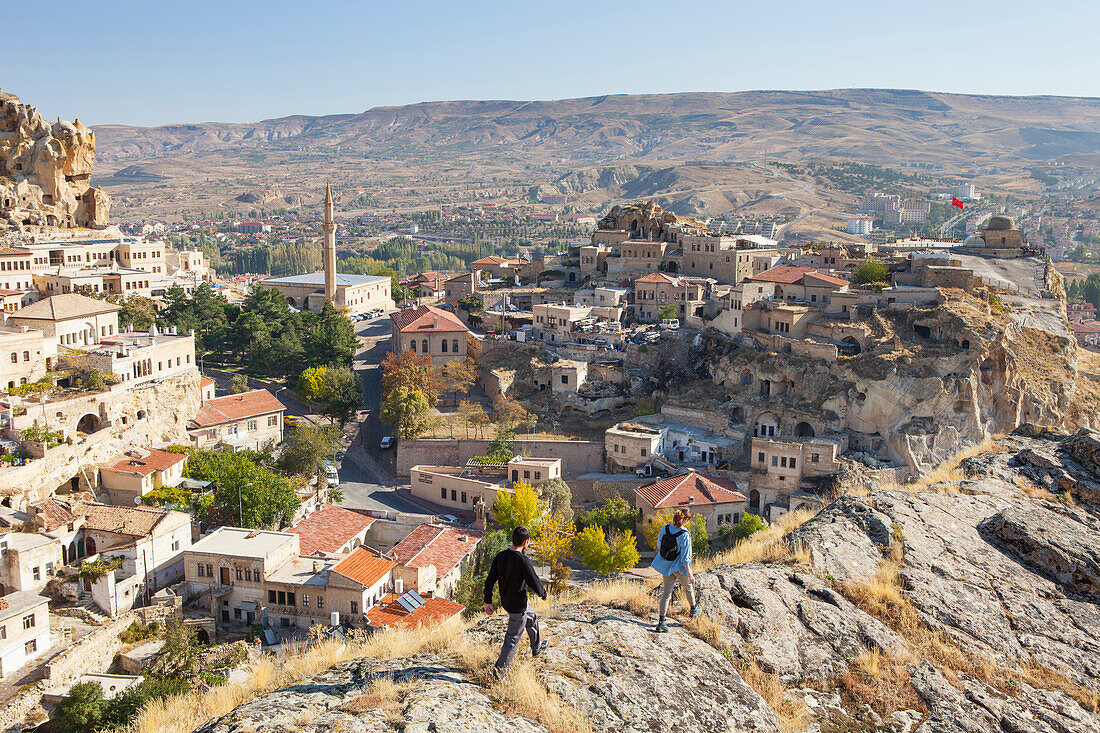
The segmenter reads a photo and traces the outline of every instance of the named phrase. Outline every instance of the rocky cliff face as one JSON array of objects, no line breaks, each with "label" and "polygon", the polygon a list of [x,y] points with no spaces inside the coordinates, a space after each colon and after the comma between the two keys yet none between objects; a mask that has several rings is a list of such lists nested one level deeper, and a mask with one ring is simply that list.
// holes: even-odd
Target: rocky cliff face
[{"label": "rocky cliff face", "polygon": [[72,123],[60,120],[54,123],[46,122],[35,108],[25,104],[13,95],[0,92],[0,230],[13,229],[21,231],[28,226],[76,227],[103,228],[108,224],[109,200],[101,188],[91,186],[90,181],[95,155],[95,134],[77,120]]},{"label": "rocky cliff face", "polygon": [[[1072,438],[1009,436],[993,449],[962,463],[965,478],[920,492],[884,491],[839,499],[781,540],[790,550],[785,561],[717,565],[698,576],[705,612],[697,622],[676,611],[669,635],[651,633],[653,598],[601,598],[616,608],[587,601],[566,603],[545,613],[550,649],[538,661],[520,657],[519,668],[533,675],[547,700],[573,713],[568,725],[554,724],[537,703],[521,710],[507,704],[507,686],[486,686],[484,669],[444,650],[401,659],[356,659],[288,688],[251,701],[202,729],[211,733],[249,730],[466,731],[774,731],[968,733],[987,731],[1058,733],[1100,730],[1097,702],[1100,698],[1100,555],[1100,507],[1085,500],[1100,487],[1100,434],[1084,432]],[[491,654],[503,630],[500,616],[479,622],[467,632]],[[783,557],[774,547],[764,556]]]},{"label": "rocky cliff face", "polygon": [[[1039,321],[1031,315],[1042,306],[1055,314],[1064,313],[1060,298],[1031,299],[1028,305],[993,307],[973,295],[946,289],[944,302],[936,307],[875,314],[864,323],[870,335],[861,355],[830,361],[792,354],[761,351],[734,344],[716,333],[708,344],[710,377],[729,392],[728,412],[738,406],[750,427],[758,415],[768,413],[777,416],[786,433],[800,420],[823,421],[826,431],[860,435],[876,454],[924,473],[959,450],[960,444],[972,444],[1031,422],[1066,430],[1096,425],[1097,384],[1079,368],[1081,359],[1092,357],[1082,352],[1058,316]],[[763,398],[757,385],[766,381],[773,385],[772,394]],[[742,375],[753,376],[747,386]]]}]

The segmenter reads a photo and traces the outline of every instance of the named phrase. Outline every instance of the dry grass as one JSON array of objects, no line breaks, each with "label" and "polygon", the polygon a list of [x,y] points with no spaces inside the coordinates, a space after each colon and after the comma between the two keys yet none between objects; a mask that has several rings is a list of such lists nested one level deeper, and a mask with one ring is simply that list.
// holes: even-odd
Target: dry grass
[{"label": "dry grass", "polygon": [[409,693],[417,684],[413,681],[409,680],[398,682],[388,678],[378,678],[361,694],[347,701],[338,708],[342,711],[357,715],[374,709],[383,713],[387,720],[395,729],[404,723],[404,700]]},{"label": "dry grass", "polygon": [[568,596],[570,600],[586,601],[598,605],[602,605],[627,611],[642,618],[647,618],[655,606],[654,596],[659,583],[654,581],[640,580],[616,579],[589,584],[576,597]]},{"label": "dry grass", "polygon": [[[931,491],[942,493],[959,493],[961,482],[967,478],[961,467],[963,461],[983,453],[1004,450],[991,438],[977,444],[967,447],[939,464],[935,469],[904,484],[891,483],[880,486],[878,490],[903,490],[912,493]],[[870,493],[869,489],[853,493],[867,497]]]},{"label": "dry grass", "polygon": [[522,716],[536,721],[553,733],[594,733],[584,714],[567,704],[540,681],[535,666],[528,661],[516,661],[505,680],[491,687],[490,695],[497,707],[507,714]]},{"label": "dry grass", "polygon": [[1025,665],[1016,668],[988,659],[975,659],[965,653],[944,633],[929,626],[902,592],[898,561],[885,560],[871,580],[861,583],[849,581],[838,583],[839,589],[852,603],[902,636],[909,644],[910,654],[892,659],[869,651],[856,659],[842,684],[850,698],[859,704],[869,703],[882,715],[919,703],[909,684],[905,666],[917,659],[930,661],[951,684],[959,685],[959,675],[964,674],[979,680],[1006,694],[1015,695],[1022,682],[1037,688],[1060,690],[1093,712],[1100,708],[1100,696],[1073,681],[1063,674],[1037,665]]},{"label": "dry grass", "polygon": [[764,671],[754,659],[748,659],[737,664],[737,669],[743,680],[759,694],[780,719],[781,733],[799,733],[806,728],[811,716],[804,701],[791,696],[788,688],[776,674]]},{"label": "dry grass", "polygon": [[801,546],[791,547],[782,539],[788,534],[814,516],[817,512],[801,509],[783,515],[768,527],[739,542],[730,549],[696,560],[694,566],[695,572],[702,572],[722,564],[740,564],[754,562],[786,562],[809,563],[809,551]]}]

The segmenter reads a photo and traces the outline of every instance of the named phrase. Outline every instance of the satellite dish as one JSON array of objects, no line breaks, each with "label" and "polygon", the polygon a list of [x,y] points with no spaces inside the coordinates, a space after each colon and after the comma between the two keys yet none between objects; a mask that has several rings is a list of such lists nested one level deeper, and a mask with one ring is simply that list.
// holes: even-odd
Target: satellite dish
[{"label": "satellite dish", "polygon": [[141,496],[135,496],[134,501],[135,505],[139,505],[142,503],[141,498]]}]

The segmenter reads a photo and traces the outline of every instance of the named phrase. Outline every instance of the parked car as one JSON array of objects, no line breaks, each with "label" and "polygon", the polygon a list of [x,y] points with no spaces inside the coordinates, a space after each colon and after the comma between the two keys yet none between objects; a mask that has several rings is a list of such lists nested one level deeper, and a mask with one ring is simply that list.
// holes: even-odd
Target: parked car
[{"label": "parked car", "polygon": [[395,440],[393,436],[386,436],[381,439],[380,444],[380,450],[386,450],[394,446]]},{"label": "parked car", "polygon": [[440,515],[439,519],[449,523],[455,524],[459,523],[459,519],[455,516],[450,514],[446,514],[444,515]]},{"label": "parked car", "polygon": [[283,419],[284,425],[289,426],[295,426],[299,424],[299,417],[292,415],[285,415]]},{"label": "parked car", "polygon": [[662,330],[678,331],[680,326],[678,319],[661,319],[659,327]]},{"label": "parked car", "polygon": [[340,482],[336,466],[329,462],[324,462],[323,467],[329,487],[338,487]]}]

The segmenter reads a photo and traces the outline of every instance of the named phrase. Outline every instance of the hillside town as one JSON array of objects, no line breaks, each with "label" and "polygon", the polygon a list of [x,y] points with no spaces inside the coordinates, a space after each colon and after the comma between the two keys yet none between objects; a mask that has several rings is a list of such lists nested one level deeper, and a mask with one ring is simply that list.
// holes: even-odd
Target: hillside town
[{"label": "hillside town", "polygon": [[[456,270],[342,272],[337,242],[338,216],[333,189],[323,192],[319,221],[293,225],[321,251],[308,272],[220,275],[201,246],[186,246],[166,227],[111,225],[107,193],[90,185],[95,135],[80,123],[48,122],[13,96],[0,93],[0,125],[27,144],[0,150],[0,628],[0,695],[8,702],[3,724],[45,719],[47,707],[87,681],[129,688],[163,667],[174,642],[155,633],[124,643],[153,624],[174,628],[200,650],[195,675],[230,675],[248,659],[303,643],[399,630],[434,631],[480,611],[487,565],[518,523],[535,525],[535,564],[554,592],[615,574],[646,575],[660,529],[685,507],[695,517],[690,538],[698,555],[726,549],[790,515],[819,513],[850,488],[913,483],[959,453],[1033,421],[1066,430],[1094,425],[1100,391],[1082,375],[1100,354],[1100,325],[1093,302],[1071,297],[1043,242],[1031,238],[1007,212],[986,204],[964,221],[966,236],[809,243],[783,241],[779,222],[733,223],[674,214],[650,200],[618,204],[601,215],[568,215],[568,238],[542,251],[485,255]],[[896,224],[923,222],[929,204],[872,193],[860,209]],[[971,185],[943,191],[963,208],[981,201]],[[273,225],[252,219],[234,225],[237,233],[263,236]],[[416,235],[416,225],[395,219],[384,222]],[[444,216],[488,216],[478,208]]]}]

